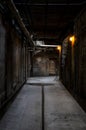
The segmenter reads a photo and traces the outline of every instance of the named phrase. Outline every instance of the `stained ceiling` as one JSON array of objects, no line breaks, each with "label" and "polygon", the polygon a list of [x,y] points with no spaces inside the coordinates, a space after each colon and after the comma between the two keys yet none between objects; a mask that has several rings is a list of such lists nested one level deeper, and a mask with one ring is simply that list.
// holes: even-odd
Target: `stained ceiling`
[{"label": "stained ceiling", "polygon": [[23,21],[26,27],[30,33],[34,41],[35,40],[44,40],[46,44],[60,44],[64,38],[64,37],[70,33],[73,33],[73,29],[74,21],[76,17],[86,5],[86,0],[13,0],[14,3],[19,12],[19,13],[22,18],[22,22]]}]

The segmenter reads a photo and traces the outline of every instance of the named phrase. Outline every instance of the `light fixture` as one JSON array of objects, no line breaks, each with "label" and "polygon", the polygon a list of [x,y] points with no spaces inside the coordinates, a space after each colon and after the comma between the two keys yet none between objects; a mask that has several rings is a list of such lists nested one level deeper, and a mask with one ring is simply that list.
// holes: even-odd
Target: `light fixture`
[{"label": "light fixture", "polygon": [[75,36],[74,35],[70,37],[69,36],[69,40],[72,44],[72,47],[74,45],[75,41]]},{"label": "light fixture", "polygon": [[61,51],[61,46],[59,44],[57,47],[57,50]]}]

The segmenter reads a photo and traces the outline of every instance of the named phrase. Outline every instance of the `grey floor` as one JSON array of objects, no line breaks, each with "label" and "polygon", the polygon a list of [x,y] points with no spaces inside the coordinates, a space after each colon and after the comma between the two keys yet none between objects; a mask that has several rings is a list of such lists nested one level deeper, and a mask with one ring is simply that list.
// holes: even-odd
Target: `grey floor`
[{"label": "grey floor", "polygon": [[[74,99],[70,94],[65,88],[59,80],[58,77],[42,77],[38,78],[30,78],[28,79],[26,84],[23,87],[14,101],[11,105],[8,110],[3,117],[0,122],[0,130],[86,130],[86,114]],[[44,104],[42,103],[43,99],[44,97]],[[44,119],[43,116],[43,111],[44,113]],[[44,107],[44,110],[41,108]],[[44,129],[43,127],[44,124]]]}]

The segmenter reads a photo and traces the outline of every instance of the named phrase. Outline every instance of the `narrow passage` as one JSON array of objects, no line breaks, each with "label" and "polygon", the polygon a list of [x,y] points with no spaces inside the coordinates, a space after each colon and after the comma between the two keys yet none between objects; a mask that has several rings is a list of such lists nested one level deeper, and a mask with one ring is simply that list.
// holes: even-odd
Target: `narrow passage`
[{"label": "narrow passage", "polygon": [[3,117],[0,122],[0,130],[86,130],[86,114],[78,104],[75,100],[65,88],[62,84],[57,78],[53,77],[40,77],[38,78],[30,78],[28,79],[26,84],[23,87],[14,101],[11,105],[8,110]]}]

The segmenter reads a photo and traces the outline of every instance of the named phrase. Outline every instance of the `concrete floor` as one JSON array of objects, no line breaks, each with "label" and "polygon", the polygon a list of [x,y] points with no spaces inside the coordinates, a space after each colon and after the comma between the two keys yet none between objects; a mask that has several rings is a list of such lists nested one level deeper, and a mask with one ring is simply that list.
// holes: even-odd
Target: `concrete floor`
[{"label": "concrete floor", "polygon": [[[86,114],[74,99],[65,88],[58,79],[58,77],[48,77],[42,78],[44,77],[40,77],[36,78],[32,78],[28,79],[26,84],[23,87],[14,101],[11,105],[10,107],[3,117],[0,122],[0,130],[86,130]],[[44,101],[44,103],[41,102]],[[43,106],[44,110],[42,108]],[[44,129],[43,127],[44,124]]]}]

